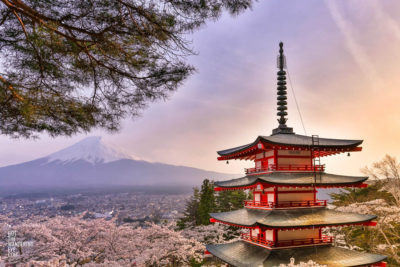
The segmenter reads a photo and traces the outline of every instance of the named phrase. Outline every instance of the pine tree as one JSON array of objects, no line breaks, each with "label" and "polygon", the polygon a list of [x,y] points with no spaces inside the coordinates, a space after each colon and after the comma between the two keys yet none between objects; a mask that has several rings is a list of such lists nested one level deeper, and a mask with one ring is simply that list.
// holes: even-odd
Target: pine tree
[{"label": "pine tree", "polygon": [[216,197],[216,208],[218,212],[221,212],[235,210],[240,209],[244,207],[244,202],[248,197],[248,196],[246,192],[241,190],[237,190],[237,191],[219,191]]},{"label": "pine tree", "polygon": [[210,217],[209,213],[214,212],[216,206],[214,194],[214,187],[213,182],[211,182],[207,179],[205,179],[202,184],[200,194],[200,198],[197,215],[196,221],[196,225],[206,225],[210,224]]},{"label": "pine tree", "polygon": [[102,0],[96,1],[76,0],[0,0],[0,54],[1,58],[0,83],[0,133],[15,136],[29,137],[39,132],[46,132],[52,135],[67,135],[100,127],[110,130],[118,129],[120,120],[127,116],[137,116],[150,102],[168,97],[195,69],[186,62],[187,57],[194,54],[193,49],[187,39],[189,34],[203,26],[207,21],[217,19],[225,9],[234,15],[251,7],[253,0],[220,0],[204,1],[182,0],[173,1],[167,0]]},{"label": "pine tree", "polygon": [[184,217],[177,221],[177,225],[179,229],[185,228],[188,224],[195,225],[206,225],[210,224],[210,218],[209,213],[216,212],[220,212],[236,210],[244,207],[244,200],[251,198],[246,192],[241,190],[235,191],[221,191],[217,193],[214,190],[214,185],[212,181],[205,179],[202,184],[201,189],[195,188],[193,190],[193,196],[187,201],[185,210]]},{"label": "pine tree", "polygon": [[184,213],[184,217],[178,220],[177,225],[180,230],[184,229],[188,223],[192,224],[197,225],[197,215],[200,198],[200,196],[199,189],[195,187],[194,189],[193,187],[193,195],[186,203],[186,207]]}]

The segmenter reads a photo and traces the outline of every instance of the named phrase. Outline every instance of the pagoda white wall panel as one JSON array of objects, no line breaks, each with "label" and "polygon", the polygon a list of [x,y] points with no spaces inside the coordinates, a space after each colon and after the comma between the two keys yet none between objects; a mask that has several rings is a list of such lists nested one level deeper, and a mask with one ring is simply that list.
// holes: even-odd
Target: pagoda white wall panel
[{"label": "pagoda white wall panel", "polygon": [[255,156],[256,159],[260,159],[264,158],[264,153],[260,153],[256,154],[256,158]]},{"label": "pagoda white wall panel", "polygon": [[256,161],[255,164],[256,169],[257,168],[261,168],[262,166],[262,162],[260,161]]},{"label": "pagoda white wall panel", "polygon": [[297,150],[278,150],[278,156],[306,156],[310,157],[311,155],[311,151]]},{"label": "pagoda white wall panel", "polygon": [[273,230],[266,230],[265,233],[265,239],[267,240],[271,240],[272,242],[273,238]]},{"label": "pagoda white wall panel", "polygon": [[257,237],[257,236],[260,232],[259,228],[254,228],[256,229],[252,229],[251,234],[253,237]]},{"label": "pagoda white wall panel", "polygon": [[274,192],[274,188],[272,187],[266,187],[268,188],[264,188],[264,192]]},{"label": "pagoda white wall panel", "polygon": [[304,229],[300,230],[294,230],[282,231],[278,231],[277,236],[278,241],[287,240],[299,239],[316,238],[320,238],[319,235],[319,229]]},{"label": "pagoda white wall panel", "polygon": [[275,159],[273,158],[269,158],[268,161],[268,165],[272,165],[275,164]]},{"label": "pagoda white wall panel", "polygon": [[256,154],[256,157],[254,158],[258,159],[262,159],[268,157],[272,157],[274,155],[274,151],[272,150],[268,150],[270,151],[266,151],[261,153]]},{"label": "pagoda white wall panel", "polygon": [[277,195],[278,199],[278,202],[283,201],[310,201],[314,200],[314,193],[310,192],[312,193],[280,193]]},{"label": "pagoda white wall panel", "polygon": [[290,191],[297,192],[308,191],[313,190],[313,187],[298,187],[300,188],[292,187],[279,187],[278,189],[278,193],[280,191]]},{"label": "pagoda white wall panel", "polygon": [[311,159],[309,158],[282,158],[278,156],[278,166],[281,165],[311,165]]}]

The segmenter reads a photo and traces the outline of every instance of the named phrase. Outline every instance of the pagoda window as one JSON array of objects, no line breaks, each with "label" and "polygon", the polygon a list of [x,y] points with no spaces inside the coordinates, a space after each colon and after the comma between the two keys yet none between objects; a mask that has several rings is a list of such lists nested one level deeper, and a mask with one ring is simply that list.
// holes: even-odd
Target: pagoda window
[{"label": "pagoda window", "polygon": [[275,240],[274,239],[273,237],[274,235],[274,230],[265,230],[264,233],[265,239],[271,241]]},{"label": "pagoda window", "polygon": [[274,165],[275,164],[274,157],[274,150],[270,150],[255,154],[255,169],[250,172],[257,172],[264,171],[268,170],[268,166],[270,165]]},{"label": "pagoda window", "polygon": [[255,168],[257,169],[261,169],[262,167],[262,161],[256,161],[255,164]]},{"label": "pagoda window", "polygon": [[251,229],[251,236],[254,238],[258,238],[260,233],[260,229],[258,228],[253,228],[255,229]]},{"label": "pagoda window", "polygon": [[256,189],[256,190],[261,191],[263,190],[263,186],[261,184],[257,184]]},{"label": "pagoda window", "polygon": [[271,194],[267,194],[267,202],[270,203],[271,203],[275,202],[275,197],[274,193],[269,193]]}]

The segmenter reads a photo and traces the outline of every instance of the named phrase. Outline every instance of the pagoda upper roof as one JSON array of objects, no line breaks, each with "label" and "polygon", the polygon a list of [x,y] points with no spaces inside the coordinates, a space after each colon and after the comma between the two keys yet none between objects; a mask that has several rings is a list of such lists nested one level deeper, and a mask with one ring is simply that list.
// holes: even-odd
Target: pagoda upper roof
[{"label": "pagoda upper roof", "polygon": [[369,178],[366,176],[348,176],[331,174],[323,172],[317,175],[318,178],[315,181],[314,172],[273,172],[271,173],[256,175],[249,175],[244,177],[223,181],[219,181],[215,182],[215,187],[227,188],[231,188],[246,187],[257,184],[258,182],[265,183],[273,185],[292,186],[309,186],[313,185],[320,186],[351,186],[356,184],[360,184]]},{"label": "pagoda upper roof", "polygon": [[308,227],[349,225],[350,224],[366,223],[377,218],[377,216],[373,215],[358,214],[354,213],[341,212],[325,208],[308,208],[298,209],[276,210],[250,209],[244,208],[239,210],[217,213],[210,213],[210,216],[218,221],[239,226],[250,227],[258,225],[264,226],[270,228],[299,228]]},{"label": "pagoda upper roof", "polygon": [[[241,152],[245,152],[251,148],[257,149],[257,145],[261,142],[265,147],[271,146],[272,147],[276,146],[279,147],[294,147],[310,149],[312,145],[312,137],[303,135],[282,133],[280,134],[276,134],[269,136],[258,136],[254,142],[244,145],[224,150],[218,151],[216,152],[223,158],[219,158],[222,160],[227,158],[227,156],[232,156],[237,154]],[[314,149],[322,150],[333,150],[352,151],[352,149],[362,144],[363,140],[353,140],[339,139],[323,138],[319,138],[319,145],[314,144]],[[322,152],[320,156],[323,156]]]},{"label": "pagoda upper roof", "polygon": [[361,252],[335,247],[329,245],[325,246],[298,248],[281,249],[271,250],[243,241],[236,241],[236,242],[214,245],[207,245],[206,248],[209,252],[223,261],[231,265],[239,267],[258,266],[271,267],[289,263],[291,258],[295,259],[296,263],[303,262],[307,262],[311,260],[318,263],[332,267],[366,266],[384,261],[387,257],[382,255]]}]

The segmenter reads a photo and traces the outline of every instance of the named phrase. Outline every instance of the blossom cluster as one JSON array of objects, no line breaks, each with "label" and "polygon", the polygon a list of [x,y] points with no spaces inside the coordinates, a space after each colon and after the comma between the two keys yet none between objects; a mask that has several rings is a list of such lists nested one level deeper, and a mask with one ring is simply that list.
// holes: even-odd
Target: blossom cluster
[{"label": "blossom cluster", "polygon": [[11,226],[4,223],[1,228],[1,247],[7,247],[6,239],[7,233],[11,229],[17,233],[17,241],[34,241],[34,247],[26,249],[20,246],[18,256],[5,258],[6,262],[20,266],[67,266],[83,265],[88,266],[166,266],[179,264],[188,265],[192,262],[201,262],[206,247],[192,236],[184,237],[181,232],[174,231],[169,225],[162,225],[150,224],[145,227],[135,228],[128,225],[117,225],[114,221],[101,219],[85,220],[79,217],[55,217],[53,218],[34,218],[17,225]]},{"label": "blossom cluster", "polygon": [[296,265],[295,260],[296,259],[292,258],[290,259],[290,263],[286,264],[281,264],[277,267],[327,267],[327,265],[321,265],[311,260],[307,262],[301,262],[297,264]]},{"label": "blossom cluster", "polygon": [[373,214],[378,215],[378,222],[385,224],[390,223],[394,223],[400,221],[400,207],[393,205],[389,205],[385,200],[381,199],[376,199],[371,201],[359,203],[354,203],[347,206],[339,207],[335,209],[343,212],[351,212],[365,214]]}]

